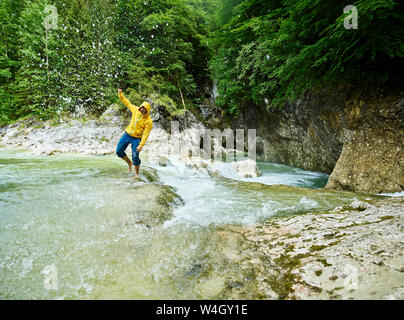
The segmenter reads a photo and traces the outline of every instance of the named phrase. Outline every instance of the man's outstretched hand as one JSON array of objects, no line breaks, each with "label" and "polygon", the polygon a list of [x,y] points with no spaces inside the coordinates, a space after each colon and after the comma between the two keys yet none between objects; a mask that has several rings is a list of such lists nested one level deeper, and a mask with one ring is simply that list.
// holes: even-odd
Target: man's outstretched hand
[{"label": "man's outstretched hand", "polygon": [[118,89],[118,96],[122,91],[122,89]]},{"label": "man's outstretched hand", "polygon": [[143,147],[139,146],[136,148],[137,152],[139,152],[143,149],[141,148]]}]

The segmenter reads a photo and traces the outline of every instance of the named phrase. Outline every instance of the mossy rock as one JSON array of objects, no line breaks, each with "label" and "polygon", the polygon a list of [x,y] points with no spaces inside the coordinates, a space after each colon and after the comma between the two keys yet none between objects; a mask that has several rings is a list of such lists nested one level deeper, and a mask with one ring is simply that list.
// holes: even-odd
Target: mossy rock
[{"label": "mossy rock", "polygon": [[140,177],[144,180],[150,183],[153,182],[158,182],[160,179],[158,175],[157,170],[151,167],[146,166],[142,166],[139,173]]},{"label": "mossy rock", "polygon": [[174,188],[169,186],[153,183],[142,183],[140,184],[136,184],[132,189],[134,193],[133,196],[133,200],[134,208],[133,213],[135,216],[136,223],[142,224],[148,227],[155,227],[169,220],[173,217],[173,209],[181,205],[184,203],[181,197],[176,193]]}]

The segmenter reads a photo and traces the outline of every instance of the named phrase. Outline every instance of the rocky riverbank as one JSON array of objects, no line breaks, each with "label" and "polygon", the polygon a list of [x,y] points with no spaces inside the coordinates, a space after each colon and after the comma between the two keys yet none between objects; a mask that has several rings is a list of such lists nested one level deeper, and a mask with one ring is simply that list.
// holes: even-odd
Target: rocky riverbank
[{"label": "rocky riverbank", "polygon": [[[116,105],[111,105],[100,118],[88,120],[67,119],[56,122],[46,121],[44,122],[38,121],[33,117],[18,121],[10,125],[0,128],[0,134],[1,142],[4,146],[17,147],[29,149],[38,154],[43,154],[50,155],[58,153],[78,153],[92,155],[114,154],[116,146],[126,127],[130,119],[131,115],[129,111],[121,108]],[[162,117],[157,108],[151,109],[154,123],[153,129],[150,134],[148,140],[143,149],[144,153],[157,154],[166,154],[175,152],[174,148],[179,146],[170,143],[169,124],[166,119]],[[192,141],[192,131],[200,128],[191,113],[187,112],[179,121],[179,131],[175,138],[181,139],[182,147],[184,153],[193,148]]]},{"label": "rocky riverbank", "polygon": [[[404,299],[404,197],[398,197],[393,199],[356,201],[349,205],[336,208],[329,212],[308,214],[285,218],[270,219],[264,225],[248,227],[236,226],[222,226],[215,231],[216,254],[208,275],[204,275],[200,285],[202,289],[207,281],[219,283],[216,291],[212,292],[212,298],[251,299]],[[233,266],[226,270],[218,270],[214,265]]]},{"label": "rocky riverbank", "polygon": [[[131,115],[129,111],[112,104],[100,118],[88,120],[66,120],[55,123],[49,121],[43,122],[38,121],[33,117],[18,121],[13,124],[0,128],[0,144],[6,147],[28,149],[37,154],[51,155],[61,153],[74,153],[90,155],[99,155],[114,154],[117,144],[127,125]],[[200,143],[205,131],[205,127],[197,121],[194,115],[187,110],[183,116],[171,118],[164,108],[153,105],[151,114],[154,122],[153,128],[142,151],[141,157],[144,164],[166,164],[168,156],[173,156],[180,161],[184,162],[188,167],[217,176],[218,172],[214,169],[215,163],[206,154]],[[245,160],[234,163],[234,167],[241,177],[256,177],[260,175],[256,162],[252,160]],[[228,152],[233,152],[237,150],[223,148],[216,137],[212,137],[212,155],[224,155]],[[171,124],[168,118],[177,122],[178,126],[176,131],[171,132]],[[129,147],[126,152],[130,155],[131,151]]]}]

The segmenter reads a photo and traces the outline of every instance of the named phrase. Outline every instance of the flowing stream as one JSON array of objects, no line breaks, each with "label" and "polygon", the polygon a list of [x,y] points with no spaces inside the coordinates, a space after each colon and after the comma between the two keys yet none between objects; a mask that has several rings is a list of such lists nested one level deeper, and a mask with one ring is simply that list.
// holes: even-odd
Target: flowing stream
[{"label": "flowing stream", "polygon": [[[320,189],[326,184],[328,176],[322,173],[310,172],[278,164],[258,163],[263,175],[257,178],[238,178],[237,174],[228,163],[218,168],[225,179],[217,180],[190,169],[181,163],[173,160],[171,164],[164,167],[155,167],[162,183],[175,187],[185,204],[174,209],[173,217],[159,226],[151,228],[131,221],[131,213],[145,205],[142,201],[133,201],[131,187],[133,181],[127,174],[125,164],[115,156],[89,156],[69,155],[35,156],[28,152],[0,148],[0,299],[199,299],[215,297],[226,284],[219,281],[203,281],[204,276],[212,267],[218,272],[237,271],[237,266],[212,265],[213,257],[220,254],[211,236],[216,228],[228,225],[256,225],[274,217],[328,210],[352,201],[362,195]],[[44,282],[50,267],[57,279],[57,288],[49,290]]]}]

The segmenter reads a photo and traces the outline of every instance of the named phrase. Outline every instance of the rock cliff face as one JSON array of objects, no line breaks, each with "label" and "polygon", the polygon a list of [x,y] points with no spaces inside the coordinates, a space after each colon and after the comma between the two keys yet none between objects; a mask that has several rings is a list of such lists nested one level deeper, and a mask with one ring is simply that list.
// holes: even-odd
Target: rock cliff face
[{"label": "rock cliff face", "polygon": [[279,162],[309,170],[331,174],[327,186],[331,188],[373,193],[386,192],[398,192],[404,190],[404,92],[400,90],[391,90],[387,93],[381,89],[377,90],[356,90],[352,88],[340,88],[331,91],[325,90],[306,95],[296,102],[287,104],[282,108],[266,110],[264,106],[258,110],[243,110],[238,119],[231,123],[232,128],[257,129],[257,158],[264,161]]}]

